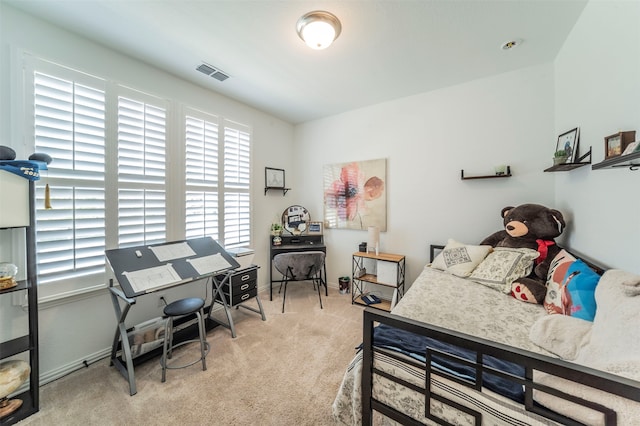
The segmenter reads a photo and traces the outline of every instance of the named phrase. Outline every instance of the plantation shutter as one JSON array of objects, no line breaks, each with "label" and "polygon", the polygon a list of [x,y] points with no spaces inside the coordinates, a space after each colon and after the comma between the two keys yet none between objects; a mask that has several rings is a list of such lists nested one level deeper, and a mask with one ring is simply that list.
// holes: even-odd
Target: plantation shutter
[{"label": "plantation shutter", "polygon": [[250,143],[251,137],[248,127],[225,120],[224,129],[224,243],[227,248],[245,246],[250,243],[250,166]]},{"label": "plantation shutter", "polygon": [[[41,179],[36,186],[36,240],[39,282],[43,284],[63,277],[70,278],[104,272],[105,231],[105,189],[104,185],[105,143],[105,100],[104,81],[84,74],[70,73],[68,69],[48,63],[41,63],[39,68],[52,68],[58,77],[42,72],[33,72],[33,109],[35,151],[46,153],[55,159],[41,175]],[[44,209],[44,184],[49,184],[53,209]]]},{"label": "plantation shutter", "polygon": [[120,96],[118,102],[118,233],[119,248],[125,247],[166,242],[166,200],[165,177],[166,155],[165,145],[166,139],[166,112],[164,108],[143,101]]},{"label": "plantation shutter", "polygon": [[185,116],[185,144],[186,206],[185,210],[186,226],[186,238],[192,238],[210,236],[215,240],[219,240],[218,187],[219,160],[218,125],[216,116],[190,111],[190,115]]}]

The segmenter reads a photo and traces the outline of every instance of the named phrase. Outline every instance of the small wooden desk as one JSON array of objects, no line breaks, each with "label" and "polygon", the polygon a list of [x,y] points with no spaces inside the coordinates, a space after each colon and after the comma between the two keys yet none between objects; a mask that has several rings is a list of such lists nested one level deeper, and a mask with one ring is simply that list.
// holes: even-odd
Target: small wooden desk
[{"label": "small wooden desk", "polygon": [[[276,245],[270,244],[270,257],[271,261],[270,274],[270,301],[272,300],[273,290],[273,284],[285,282],[283,279],[274,279],[273,274],[273,260],[276,255],[281,253],[311,251],[321,251],[326,253],[326,247],[323,241],[323,235],[302,235],[298,236],[288,235],[282,235],[282,244]],[[321,272],[321,281],[325,289],[325,295],[328,296],[328,291],[326,277],[326,261]]]}]

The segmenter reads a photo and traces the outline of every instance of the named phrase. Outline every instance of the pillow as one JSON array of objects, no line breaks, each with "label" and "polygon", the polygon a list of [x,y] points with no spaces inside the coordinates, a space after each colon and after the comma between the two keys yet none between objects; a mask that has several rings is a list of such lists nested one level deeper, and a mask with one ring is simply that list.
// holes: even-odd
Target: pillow
[{"label": "pillow", "polygon": [[519,278],[528,276],[532,272],[534,265],[533,261],[540,255],[536,250],[525,248],[515,248],[497,247],[478,265],[469,277],[469,279],[507,294],[511,292],[511,283]]},{"label": "pillow", "polygon": [[547,276],[547,292],[543,304],[548,313],[562,313],[561,291],[560,290],[562,286],[566,272],[576,258],[565,250],[563,248],[554,258],[550,265]]},{"label": "pillow", "polygon": [[559,291],[560,297],[560,305],[554,305],[554,309],[550,313],[558,313],[582,319],[588,321],[593,321],[596,312],[595,289],[601,277],[587,265],[582,260],[578,259],[572,263],[568,268]]},{"label": "pillow", "polygon": [[436,257],[431,265],[431,267],[445,271],[460,277],[468,277],[476,267],[489,253],[493,248],[489,245],[468,245],[458,242],[453,239],[449,239],[444,249]]}]

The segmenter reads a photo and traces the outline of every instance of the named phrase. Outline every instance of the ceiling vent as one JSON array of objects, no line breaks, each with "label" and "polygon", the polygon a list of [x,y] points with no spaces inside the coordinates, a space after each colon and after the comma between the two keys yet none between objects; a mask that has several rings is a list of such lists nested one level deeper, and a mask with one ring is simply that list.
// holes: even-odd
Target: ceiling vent
[{"label": "ceiling vent", "polygon": [[222,82],[229,78],[230,76],[210,65],[205,63],[203,63],[196,68],[196,70],[201,72],[217,80]]}]

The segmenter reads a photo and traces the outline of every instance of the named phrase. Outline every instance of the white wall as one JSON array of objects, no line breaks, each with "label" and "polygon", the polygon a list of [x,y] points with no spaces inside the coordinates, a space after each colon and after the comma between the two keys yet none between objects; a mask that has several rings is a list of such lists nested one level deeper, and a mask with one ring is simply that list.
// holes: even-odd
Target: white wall
[{"label": "white wall", "polygon": [[[263,288],[268,285],[268,227],[276,213],[281,213],[290,201],[272,194],[264,197],[264,167],[269,166],[291,170],[293,158],[290,149],[293,139],[293,126],[260,111],[174,77],[166,73],[31,17],[0,2],[0,144],[11,146],[17,151],[19,160],[29,155],[22,141],[28,137],[28,130],[22,127],[23,119],[18,100],[23,91],[15,85],[19,79],[19,48],[37,55],[94,74],[113,78],[124,84],[169,99],[181,100],[190,105],[251,126],[253,135],[253,176],[252,201],[253,239],[256,252],[255,262],[261,267],[259,274],[259,286]],[[103,356],[110,347],[115,330],[116,320],[110,298],[104,290],[80,300],[66,301],[40,310],[40,369],[46,381],[82,365],[83,360],[91,361]],[[24,332],[26,325],[25,314],[10,304],[12,297],[1,297],[0,302],[0,339],[5,340],[13,335]],[[157,316],[161,313],[156,300],[146,300],[142,297],[129,316],[132,323]],[[204,295],[203,284],[195,284],[168,292],[169,301],[183,292]]]},{"label": "white wall", "polygon": [[[604,160],[604,137],[620,131],[637,130],[636,140],[640,140],[640,1],[591,1],[587,5],[555,61],[555,77],[556,133],[576,127],[581,129],[580,147],[593,147],[593,163]],[[640,265],[637,245],[640,240],[640,223],[638,216],[640,205],[638,190],[640,183],[640,171],[631,171],[627,168],[593,170],[589,167],[583,167],[574,171],[556,174],[555,189],[557,207],[573,218],[566,244],[608,266],[640,273]]]},{"label": "white wall", "polygon": [[[323,218],[323,165],[353,161],[383,158],[387,159],[388,220],[386,233],[381,234],[381,251],[407,255],[407,283],[412,282],[428,260],[428,244],[445,243],[449,237],[473,244],[502,227],[500,212],[502,207],[529,202],[553,205],[553,176],[542,171],[551,164],[551,155],[555,146],[553,107],[553,69],[551,63],[381,104],[296,126],[296,176],[294,188],[300,190],[303,203],[310,211],[312,218]],[[330,229],[324,231],[328,249],[327,262],[329,280],[335,282],[338,277],[351,274],[351,254],[358,249],[358,243],[366,240],[367,231]],[[465,175],[493,174],[493,167],[498,164],[510,164],[514,176],[506,179],[460,180],[460,170],[465,169]]]}]

